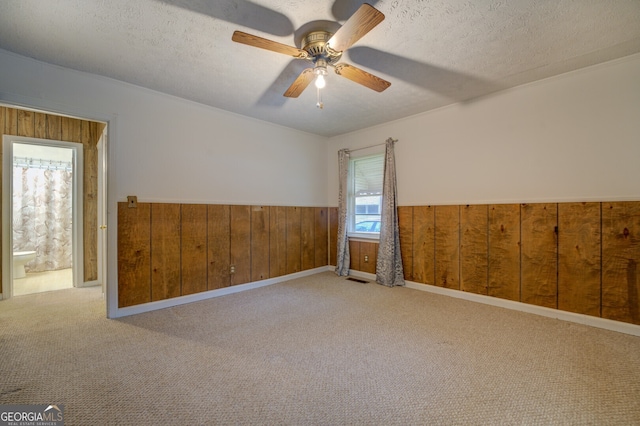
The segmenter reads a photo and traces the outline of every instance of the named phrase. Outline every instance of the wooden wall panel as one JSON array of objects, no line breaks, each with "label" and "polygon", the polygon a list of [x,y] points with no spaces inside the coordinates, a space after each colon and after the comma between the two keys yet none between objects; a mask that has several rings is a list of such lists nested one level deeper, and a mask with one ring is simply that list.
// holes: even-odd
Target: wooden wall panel
[{"label": "wooden wall panel", "polygon": [[98,248],[98,155],[97,147],[98,136],[89,130],[97,124],[87,121],[81,121],[81,141],[83,145],[83,188],[84,230],[83,234],[84,244],[84,281],[90,281],[97,280]]},{"label": "wooden wall panel", "polygon": [[488,205],[467,205],[460,208],[460,290],[473,293],[487,295],[488,291],[488,264],[489,260],[488,243]]},{"label": "wooden wall panel", "polygon": [[[413,233],[410,238],[412,241],[412,260],[413,266],[412,281],[434,285],[435,281],[435,208],[431,206],[415,206],[413,209]],[[401,251],[404,258],[405,252]],[[401,242],[403,237],[401,233]]]},{"label": "wooden wall panel", "polygon": [[[4,132],[5,126],[6,112],[7,108],[0,106],[0,137]],[[0,186],[2,189],[3,161],[3,146],[0,146]],[[2,263],[5,263],[0,260],[0,292],[2,288]],[[0,226],[0,241],[2,241],[4,237],[2,233],[2,226]],[[3,212],[1,202],[0,203],[0,218],[2,218]],[[2,259],[2,246],[0,243],[0,259]],[[1,140],[0,143],[4,144]],[[2,190],[0,189],[0,194]]]},{"label": "wooden wall panel", "polygon": [[489,282],[488,295],[516,301],[520,301],[520,204],[506,204],[504,205],[489,205]]},{"label": "wooden wall panel", "polygon": [[601,302],[601,204],[597,202],[588,203],[558,203],[558,309],[571,312],[595,316],[600,316]]},{"label": "wooden wall panel", "polygon": [[181,292],[180,257],[180,204],[169,204],[153,203],[151,207],[151,265],[152,269],[151,282],[151,296],[153,301],[162,300],[179,296]]},{"label": "wooden wall panel", "polygon": [[300,207],[301,223],[301,270],[307,270],[315,268],[315,209],[311,207]]},{"label": "wooden wall panel", "polygon": [[286,207],[286,273],[289,274],[301,271],[301,207]]},{"label": "wooden wall panel", "polygon": [[398,206],[397,210],[402,260],[404,276],[405,280],[414,281],[414,270],[413,261],[414,257],[413,248],[413,212],[416,207],[408,206]]},{"label": "wooden wall panel", "polygon": [[34,137],[44,139],[47,137],[47,117],[45,113],[36,112],[34,115]]},{"label": "wooden wall panel", "polygon": [[558,305],[557,299],[558,289],[557,277],[558,273],[557,229],[558,223],[557,204],[551,203],[541,204],[522,204],[521,209],[521,295],[520,302],[556,309]]},{"label": "wooden wall panel", "polygon": [[17,135],[27,137],[35,137],[35,113],[31,111],[23,110],[17,110]]},{"label": "wooden wall panel", "polygon": [[235,268],[235,273],[231,274],[231,285],[235,285],[247,283],[251,281],[251,207],[244,205],[232,205],[230,209],[230,262]]},{"label": "wooden wall panel", "polygon": [[181,295],[192,294],[208,290],[207,279],[207,255],[208,251],[207,242],[207,205],[183,204],[181,210]]},{"label": "wooden wall panel", "polygon": [[363,272],[374,274],[376,273],[376,269],[377,255],[379,244],[371,242],[360,242],[359,264],[360,268],[359,270]]},{"label": "wooden wall panel", "polygon": [[361,242],[357,241],[350,240],[348,244],[349,244],[349,250],[350,260],[349,269],[354,270],[361,271],[360,261],[361,259],[360,252]]},{"label": "wooden wall panel", "polygon": [[438,286],[453,289],[460,289],[460,268],[459,237],[460,223],[459,206],[435,206],[435,274],[436,276],[434,284]]},{"label": "wooden wall panel", "polygon": [[270,258],[269,260],[270,220],[270,207],[266,206],[251,206],[251,281],[257,281],[269,278]]},{"label": "wooden wall panel", "polygon": [[69,117],[61,117],[61,140],[72,142],[81,143],[81,135],[82,133],[81,128],[80,121]]},{"label": "wooden wall panel", "polygon": [[314,225],[315,245],[315,260],[314,267],[320,267],[328,265],[328,209],[326,208],[319,207],[314,209],[315,221]]},{"label": "wooden wall panel", "polygon": [[329,253],[329,264],[333,266],[337,266],[337,243],[338,221],[338,207],[332,207],[328,209],[329,215],[329,245],[328,249]]},{"label": "wooden wall panel", "polygon": [[231,285],[230,270],[231,261],[230,256],[230,241],[231,237],[230,212],[230,206],[226,205],[208,205],[207,219],[208,271],[208,290],[223,288]]},{"label": "wooden wall panel", "polygon": [[286,265],[286,207],[278,206],[272,206],[270,210],[270,266],[269,264],[270,278],[286,275],[287,272]]},{"label": "wooden wall panel", "polygon": [[5,116],[4,135],[18,135],[18,110],[13,108],[5,108]]},{"label": "wooden wall panel", "polygon": [[[97,266],[98,262],[97,249],[97,235],[98,231],[97,216],[97,180],[98,166],[96,145],[100,134],[93,133],[86,137],[82,132],[82,127],[93,126],[97,128],[98,123],[19,109],[2,107],[2,122],[0,126],[1,133],[21,136],[73,142],[82,142],[84,146],[83,195],[83,280],[88,282],[97,280]],[[62,130],[63,126],[65,131],[63,136]]]},{"label": "wooden wall panel", "polygon": [[640,202],[610,202],[602,204],[602,317],[635,324],[640,324],[640,281],[638,267],[640,260]]},{"label": "wooden wall panel", "polygon": [[61,126],[62,128],[62,117],[57,115],[47,114],[47,122],[46,139],[55,140],[62,140]]},{"label": "wooden wall panel", "polygon": [[118,304],[119,308],[150,302],[151,298],[151,205],[147,203],[138,203],[138,208],[129,208],[127,203],[119,202],[118,207],[118,291]]}]

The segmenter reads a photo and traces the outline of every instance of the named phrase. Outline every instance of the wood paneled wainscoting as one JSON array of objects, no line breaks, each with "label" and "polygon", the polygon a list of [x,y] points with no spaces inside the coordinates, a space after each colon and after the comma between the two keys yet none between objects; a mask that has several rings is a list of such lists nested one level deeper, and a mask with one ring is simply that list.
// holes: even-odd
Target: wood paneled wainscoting
[{"label": "wood paneled wainscoting", "polygon": [[137,203],[137,207],[131,209],[126,202],[119,202],[118,210],[118,306],[125,307],[287,275],[328,265],[328,208],[322,207],[224,205]]},{"label": "wood paneled wainscoting", "polygon": [[[640,202],[628,202],[592,202],[437,206],[400,206],[398,211],[405,280],[566,311],[640,325]],[[374,273],[377,248],[375,243],[351,241],[351,269]],[[333,207],[328,215],[338,218]],[[362,262],[366,253],[370,263]],[[333,235],[337,226],[330,226]]]}]

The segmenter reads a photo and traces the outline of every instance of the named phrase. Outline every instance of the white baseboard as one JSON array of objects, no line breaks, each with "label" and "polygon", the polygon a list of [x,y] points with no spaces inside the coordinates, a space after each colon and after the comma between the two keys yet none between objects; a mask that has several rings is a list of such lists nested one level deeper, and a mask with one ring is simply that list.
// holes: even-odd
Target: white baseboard
[{"label": "white baseboard", "polygon": [[[489,305],[538,315],[609,330],[636,336],[640,336],[640,325],[632,324],[554,309],[498,298],[439,287],[410,281],[405,282],[407,288],[423,291]],[[330,265],[283,276],[249,283],[195,294],[118,309],[114,318],[122,317],[185,304],[262,287],[327,271],[335,271],[335,266]],[[348,275],[369,280],[372,282],[376,282],[376,275],[360,271],[350,270]]]},{"label": "white baseboard", "polygon": [[330,269],[326,266],[278,277],[214,290],[178,297],[160,301],[151,302],[129,307],[117,308],[115,315],[110,318],[116,318],[128,316],[176,306],[240,292],[275,284],[297,278],[313,275],[321,272],[325,272]]},{"label": "white baseboard", "polygon": [[[538,315],[604,329],[636,336],[640,336],[640,325],[638,325],[575,313],[554,309],[503,299],[435,286],[411,281],[405,282],[407,288],[419,290],[489,305]],[[376,276],[373,274],[357,271],[350,270],[350,275],[367,279],[375,282]]]},{"label": "white baseboard", "polygon": [[82,282],[80,286],[78,287],[83,288],[88,287],[99,286],[100,284],[97,280],[93,280],[93,281]]}]

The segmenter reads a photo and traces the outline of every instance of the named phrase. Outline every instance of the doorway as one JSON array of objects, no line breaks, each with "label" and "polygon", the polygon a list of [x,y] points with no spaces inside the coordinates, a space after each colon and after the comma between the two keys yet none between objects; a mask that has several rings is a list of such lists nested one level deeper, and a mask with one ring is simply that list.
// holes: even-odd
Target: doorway
[{"label": "doorway", "polygon": [[82,223],[82,176],[83,146],[79,143],[65,142],[5,135],[3,142],[3,236],[3,289],[3,295],[13,296],[81,286],[83,228]]}]

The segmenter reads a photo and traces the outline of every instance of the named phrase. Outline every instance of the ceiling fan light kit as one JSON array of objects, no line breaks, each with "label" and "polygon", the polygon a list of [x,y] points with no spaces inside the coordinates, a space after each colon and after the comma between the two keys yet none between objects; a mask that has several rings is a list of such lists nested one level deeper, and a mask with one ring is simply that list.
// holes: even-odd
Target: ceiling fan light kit
[{"label": "ceiling fan light kit", "polygon": [[311,31],[303,37],[303,45],[301,49],[239,31],[235,31],[232,37],[233,41],[287,55],[299,59],[307,60],[313,62],[314,67],[304,69],[283,95],[286,97],[297,98],[314,79],[318,98],[316,106],[322,110],[323,106],[320,95],[320,89],[325,88],[328,65],[334,68],[337,74],[380,93],[389,87],[391,83],[356,67],[345,63],[338,63],[342,56],[343,52],[384,20],[384,14],[365,2],[334,34],[324,31]]}]

